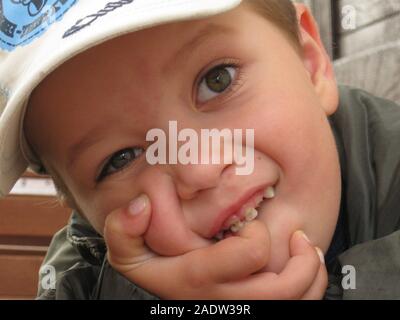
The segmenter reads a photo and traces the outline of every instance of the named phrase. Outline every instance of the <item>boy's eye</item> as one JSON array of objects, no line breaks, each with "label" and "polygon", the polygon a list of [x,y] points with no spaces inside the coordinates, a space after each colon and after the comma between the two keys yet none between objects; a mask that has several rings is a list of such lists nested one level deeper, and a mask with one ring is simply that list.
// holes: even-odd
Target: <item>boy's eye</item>
[{"label": "boy's eye", "polygon": [[219,65],[208,72],[201,80],[198,90],[198,102],[203,103],[208,101],[219,95],[225,91],[230,88],[235,79],[237,71],[235,66],[229,65]]},{"label": "boy's eye", "polygon": [[144,149],[139,147],[133,147],[131,148],[127,148],[119,151],[113,154],[102,169],[100,174],[96,180],[99,182],[107,176],[123,169],[131,162],[141,155],[144,151]]}]

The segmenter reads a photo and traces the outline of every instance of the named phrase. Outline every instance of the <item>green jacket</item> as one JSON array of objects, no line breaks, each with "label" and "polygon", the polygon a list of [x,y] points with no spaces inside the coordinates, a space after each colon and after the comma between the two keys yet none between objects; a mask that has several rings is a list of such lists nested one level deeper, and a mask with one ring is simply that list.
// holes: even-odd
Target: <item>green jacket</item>
[{"label": "green jacket", "polygon": [[[340,158],[342,177],[342,199],[339,221],[330,247],[326,255],[326,259],[329,276],[329,285],[324,299],[400,299],[400,175],[400,107],[392,102],[375,97],[361,90],[340,86],[340,102],[338,110],[329,120],[335,137]],[[68,225],[54,236],[43,264],[53,266],[56,271],[55,288],[43,289],[42,284],[44,274],[40,274],[38,299],[158,299],[151,294],[131,283],[110,267],[105,258],[106,247],[104,241],[83,218],[74,212]]]}]

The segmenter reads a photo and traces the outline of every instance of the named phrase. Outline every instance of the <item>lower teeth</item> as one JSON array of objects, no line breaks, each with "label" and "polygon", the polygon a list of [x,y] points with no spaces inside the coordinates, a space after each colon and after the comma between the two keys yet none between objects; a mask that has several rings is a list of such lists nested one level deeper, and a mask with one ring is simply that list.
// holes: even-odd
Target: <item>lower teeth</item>
[{"label": "lower teeth", "polygon": [[245,223],[241,221],[238,222],[234,224],[230,227],[230,230],[235,233],[237,232],[244,227]]},{"label": "lower teeth", "polygon": [[[243,228],[246,224],[246,223],[250,222],[255,219],[256,219],[258,215],[258,211],[254,208],[250,208],[246,211],[245,216],[245,221],[238,221],[232,224],[232,225],[229,229],[232,233],[236,233]],[[219,241],[223,239],[225,231],[220,231],[214,238],[215,240]]]},{"label": "lower teeth", "polygon": [[256,209],[255,208],[251,208],[247,210],[245,216],[245,220],[248,222],[254,220],[258,215],[258,213]]}]

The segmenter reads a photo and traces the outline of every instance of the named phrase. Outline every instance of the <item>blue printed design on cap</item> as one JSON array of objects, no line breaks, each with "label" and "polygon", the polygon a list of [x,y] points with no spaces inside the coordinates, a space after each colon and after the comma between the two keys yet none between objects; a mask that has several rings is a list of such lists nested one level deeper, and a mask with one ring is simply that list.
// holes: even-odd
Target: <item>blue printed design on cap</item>
[{"label": "blue printed design on cap", "polygon": [[0,0],[0,48],[8,51],[12,51],[19,46],[25,45],[44,34],[52,23],[62,18],[69,8],[73,6],[77,0]]}]

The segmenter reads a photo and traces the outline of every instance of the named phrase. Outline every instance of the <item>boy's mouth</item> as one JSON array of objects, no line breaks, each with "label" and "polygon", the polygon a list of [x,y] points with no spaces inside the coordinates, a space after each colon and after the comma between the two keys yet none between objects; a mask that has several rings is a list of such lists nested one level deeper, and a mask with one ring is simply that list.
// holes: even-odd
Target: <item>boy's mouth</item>
[{"label": "boy's mouth", "polygon": [[257,192],[242,205],[241,205],[239,209],[230,214],[226,220],[222,223],[222,227],[219,230],[213,237],[214,240],[219,241],[225,238],[232,233],[236,233],[244,227],[247,223],[256,219],[258,215],[258,211],[259,207],[263,204],[266,199],[271,199],[275,197],[275,186],[269,186]]}]

